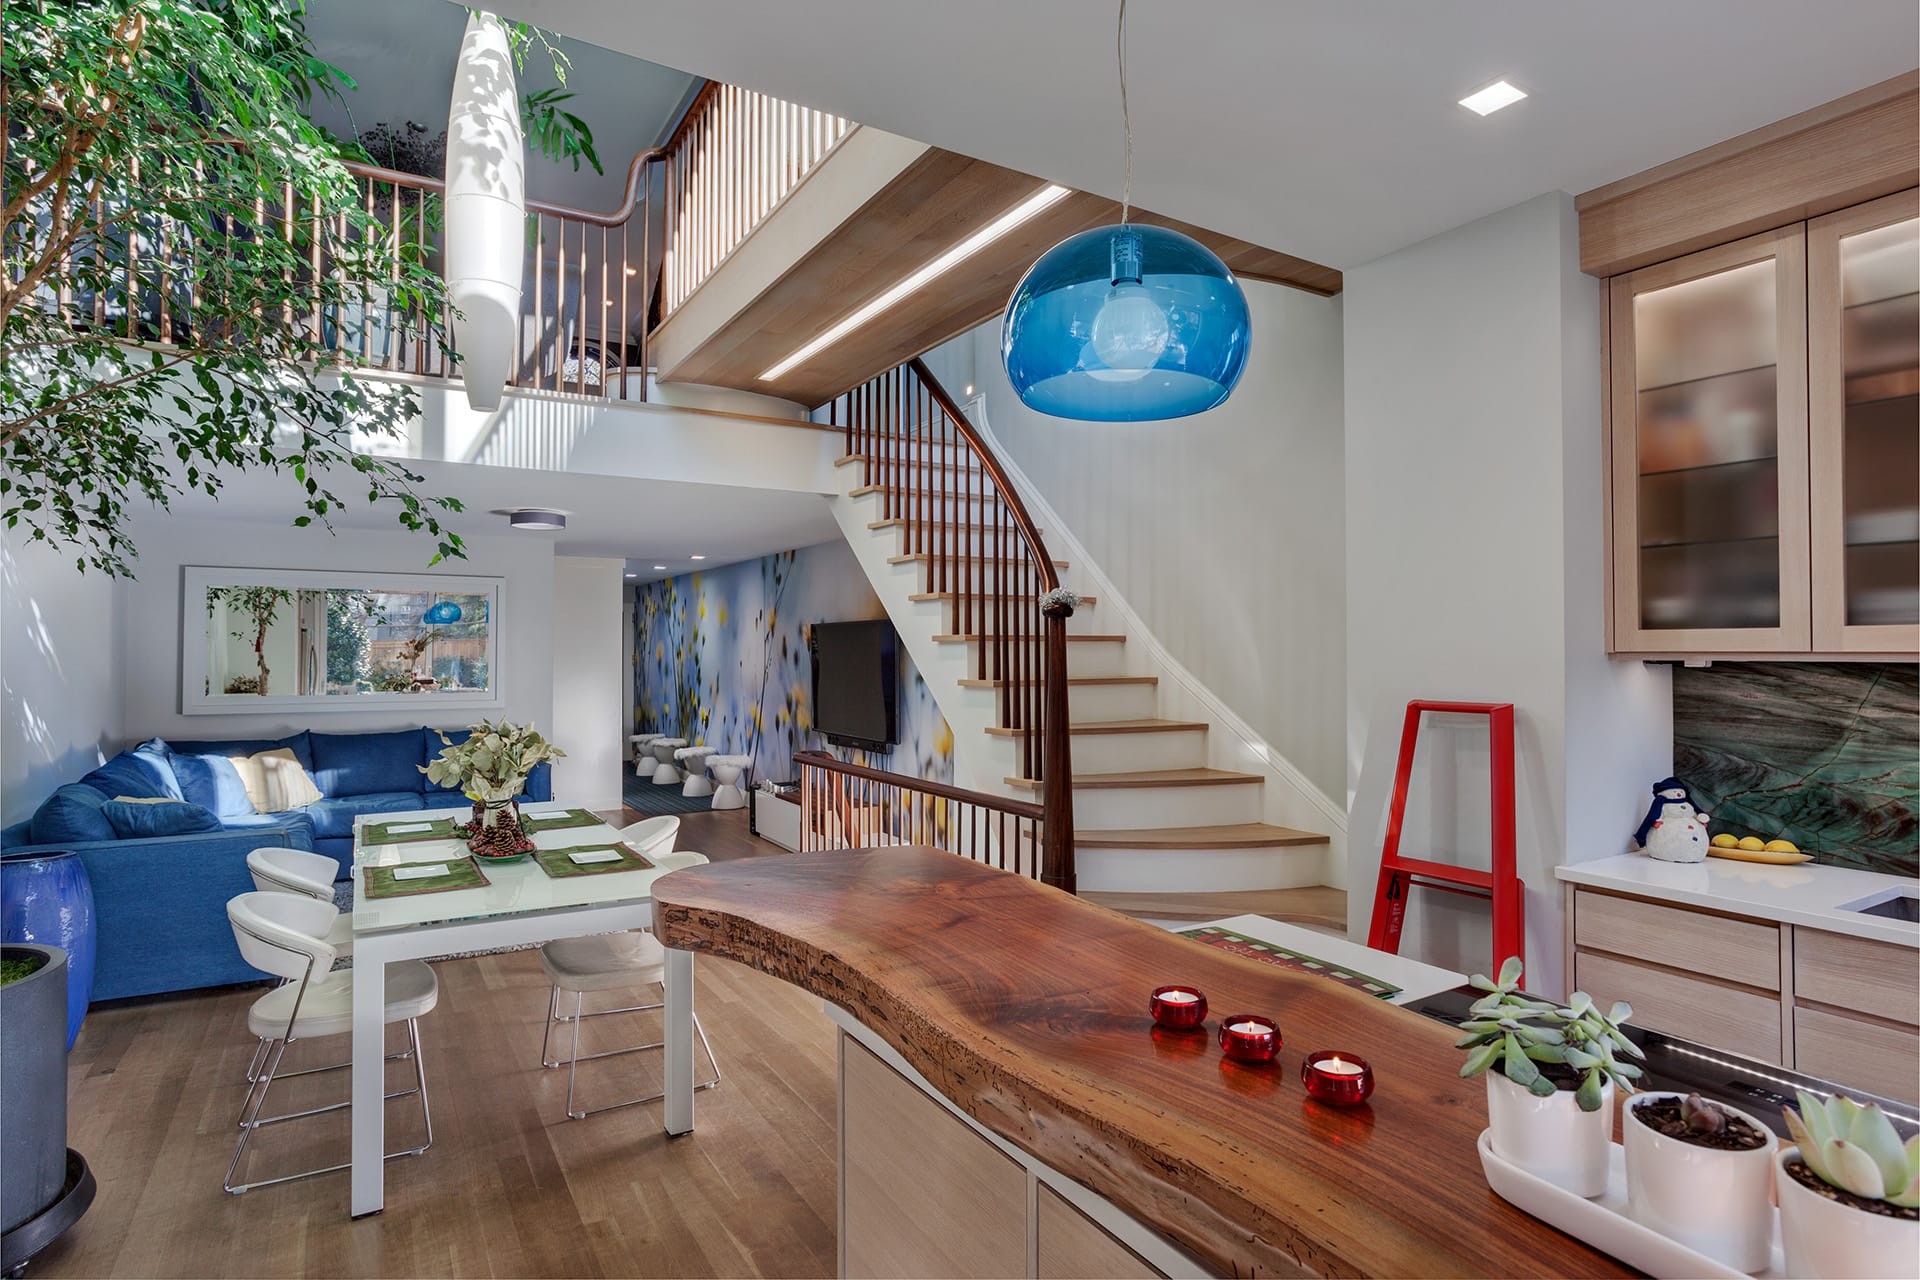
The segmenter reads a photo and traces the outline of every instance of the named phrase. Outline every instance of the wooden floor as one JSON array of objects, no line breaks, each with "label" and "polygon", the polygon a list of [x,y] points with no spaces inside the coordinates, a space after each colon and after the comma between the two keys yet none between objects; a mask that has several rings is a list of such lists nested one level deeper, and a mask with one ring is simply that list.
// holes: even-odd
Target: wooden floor
[{"label": "wooden floor", "polygon": [[[815,997],[733,963],[702,956],[696,963],[696,1006],[726,1075],[721,1088],[697,1094],[695,1133],[668,1140],[658,1103],[564,1121],[565,1073],[537,1065],[548,989],[533,950],[437,962],[440,1006],[422,1022],[436,1136],[429,1153],[388,1164],[386,1212],[350,1222],[345,1172],[231,1196],[222,1192],[253,1042],[244,1020],[261,987],[229,988],[96,1006],[70,1057],[70,1144],[87,1157],[99,1182],[98,1199],[78,1226],[34,1261],[36,1277],[351,1276],[828,1276],[836,1270],[836,1038]],[[346,1112],[262,1129],[241,1176],[259,1178],[347,1159]],[[747,833],[744,811],[684,814],[678,845],[722,860],[782,852]],[[580,1099],[588,1107],[659,1089],[659,1054],[640,1054],[583,1066]],[[657,1013],[598,1018],[586,1024],[583,1051],[660,1039]],[[269,1115],[344,1099],[344,1071],[275,1085]],[[389,1148],[417,1143],[418,1113],[414,1098],[388,1102]],[[294,1046],[283,1070],[344,1060],[346,1037]],[[1328,889],[1265,905],[1294,918],[1334,915]],[[389,1065],[391,1089],[409,1079],[404,1063]],[[1172,902],[1137,902],[1171,915]]]},{"label": "wooden floor", "polygon": [[[222,1192],[252,1042],[244,1017],[259,988],[234,988],[97,1007],[70,1057],[70,1144],[87,1157],[99,1181],[98,1199],[80,1225],[34,1261],[34,1276],[830,1276],[836,1267],[835,1036],[815,997],[742,967],[706,957],[696,963],[696,1006],[727,1076],[719,1089],[698,1093],[696,1133],[668,1140],[657,1102],[572,1122],[562,1119],[566,1074],[537,1065],[547,989],[534,951],[439,962],[440,1006],[422,1022],[437,1141],[426,1155],[388,1164],[386,1212],[361,1222],[349,1221],[345,1173],[229,1196]],[[345,1160],[348,1126],[344,1112],[260,1130],[252,1177]],[[659,1054],[640,1054],[582,1067],[582,1100],[588,1106],[658,1089]],[[779,850],[748,835],[743,811],[684,815],[679,847],[725,858]],[[597,1018],[586,1025],[583,1050],[658,1039],[658,1013]],[[344,1071],[275,1086],[268,1112],[300,1109],[345,1097]],[[346,1037],[296,1046],[284,1069],[343,1060]],[[396,1148],[418,1131],[415,1099],[388,1102],[388,1141]],[[390,1088],[400,1088],[406,1064],[391,1065]]]}]

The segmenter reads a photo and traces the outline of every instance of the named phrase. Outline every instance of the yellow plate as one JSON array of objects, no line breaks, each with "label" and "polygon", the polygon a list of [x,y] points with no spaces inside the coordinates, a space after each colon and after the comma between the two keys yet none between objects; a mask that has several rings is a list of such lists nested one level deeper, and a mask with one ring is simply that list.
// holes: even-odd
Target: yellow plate
[{"label": "yellow plate", "polygon": [[1789,853],[1715,846],[1708,849],[1709,856],[1747,862],[1780,865],[1792,865],[1812,860],[1814,855],[1805,852]]}]

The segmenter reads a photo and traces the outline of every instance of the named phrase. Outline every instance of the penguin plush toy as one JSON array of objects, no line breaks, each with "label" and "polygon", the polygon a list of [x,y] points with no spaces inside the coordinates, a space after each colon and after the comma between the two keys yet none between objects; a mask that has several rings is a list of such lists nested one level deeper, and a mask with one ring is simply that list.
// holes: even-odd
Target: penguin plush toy
[{"label": "penguin plush toy", "polygon": [[1707,827],[1711,814],[1695,809],[1684,783],[1672,776],[1653,785],[1653,802],[1634,837],[1636,845],[1655,859],[1679,863],[1696,863],[1704,861],[1710,848]]}]

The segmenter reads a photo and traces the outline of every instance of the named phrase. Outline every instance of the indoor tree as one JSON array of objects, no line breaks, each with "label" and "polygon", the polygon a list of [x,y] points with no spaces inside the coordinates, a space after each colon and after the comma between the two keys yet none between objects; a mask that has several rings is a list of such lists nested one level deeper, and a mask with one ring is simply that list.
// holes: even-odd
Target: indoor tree
[{"label": "indoor tree", "polygon": [[[231,627],[229,636],[250,643],[255,656],[257,671],[252,692],[260,696],[268,696],[271,671],[266,660],[266,640],[281,607],[295,602],[294,591],[261,586],[210,587],[207,592],[207,607],[210,618],[220,604],[227,606],[229,621],[236,616],[246,619],[246,627]],[[241,691],[229,687],[226,692]]]},{"label": "indoor tree", "polygon": [[364,376],[335,342],[347,316],[383,309],[392,341],[444,345],[445,287],[416,249],[386,234],[342,160],[344,149],[303,117],[302,104],[349,81],[310,53],[301,24],[302,0],[10,0],[0,50],[0,183],[5,269],[0,275],[0,513],[9,528],[72,552],[78,568],[127,575],[136,552],[125,526],[126,507],[141,497],[161,507],[189,490],[217,496],[226,475],[251,468],[290,476],[299,525],[328,524],[345,491],[393,506],[398,523],[435,541],[433,561],[463,555],[461,539],[443,524],[458,500],[421,494],[419,474],[368,451],[402,439],[419,406],[410,386]]}]

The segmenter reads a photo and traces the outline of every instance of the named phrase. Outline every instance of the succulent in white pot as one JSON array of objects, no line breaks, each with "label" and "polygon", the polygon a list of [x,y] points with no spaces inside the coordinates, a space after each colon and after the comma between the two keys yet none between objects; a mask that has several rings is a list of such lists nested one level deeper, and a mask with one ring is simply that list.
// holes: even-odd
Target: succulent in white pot
[{"label": "succulent in white pot", "polygon": [[1460,1076],[1486,1074],[1492,1147],[1503,1159],[1585,1198],[1600,1195],[1606,1190],[1609,1167],[1614,1090],[1631,1091],[1641,1069],[1616,1055],[1643,1056],[1618,1025],[1632,1015],[1630,1006],[1619,1002],[1603,1015],[1585,992],[1573,992],[1565,1005],[1528,996],[1521,988],[1522,960],[1513,956],[1502,965],[1497,981],[1475,974],[1470,984],[1488,994],[1473,1005],[1456,1046],[1469,1051]]},{"label": "succulent in white pot", "polygon": [[1623,1128],[1629,1212],[1637,1222],[1739,1271],[1754,1272],[1766,1268],[1771,1258],[1773,1218],[1770,1190],[1777,1142],[1762,1121],[1748,1113],[1692,1095],[1651,1091],[1629,1101]]},{"label": "succulent in white pot", "polygon": [[1817,1280],[1847,1278],[1910,1277],[1920,1274],[1920,1134],[1902,1141],[1891,1120],[1874,1104],[1862,1105],[1838,1094],[1824,1101],[1800,1090],[1797,1110],[1785,1108],[1784,1115],[1797,1146],[1779,1152],[1776,1179],[1786,1265],[1790,1275]]}]

